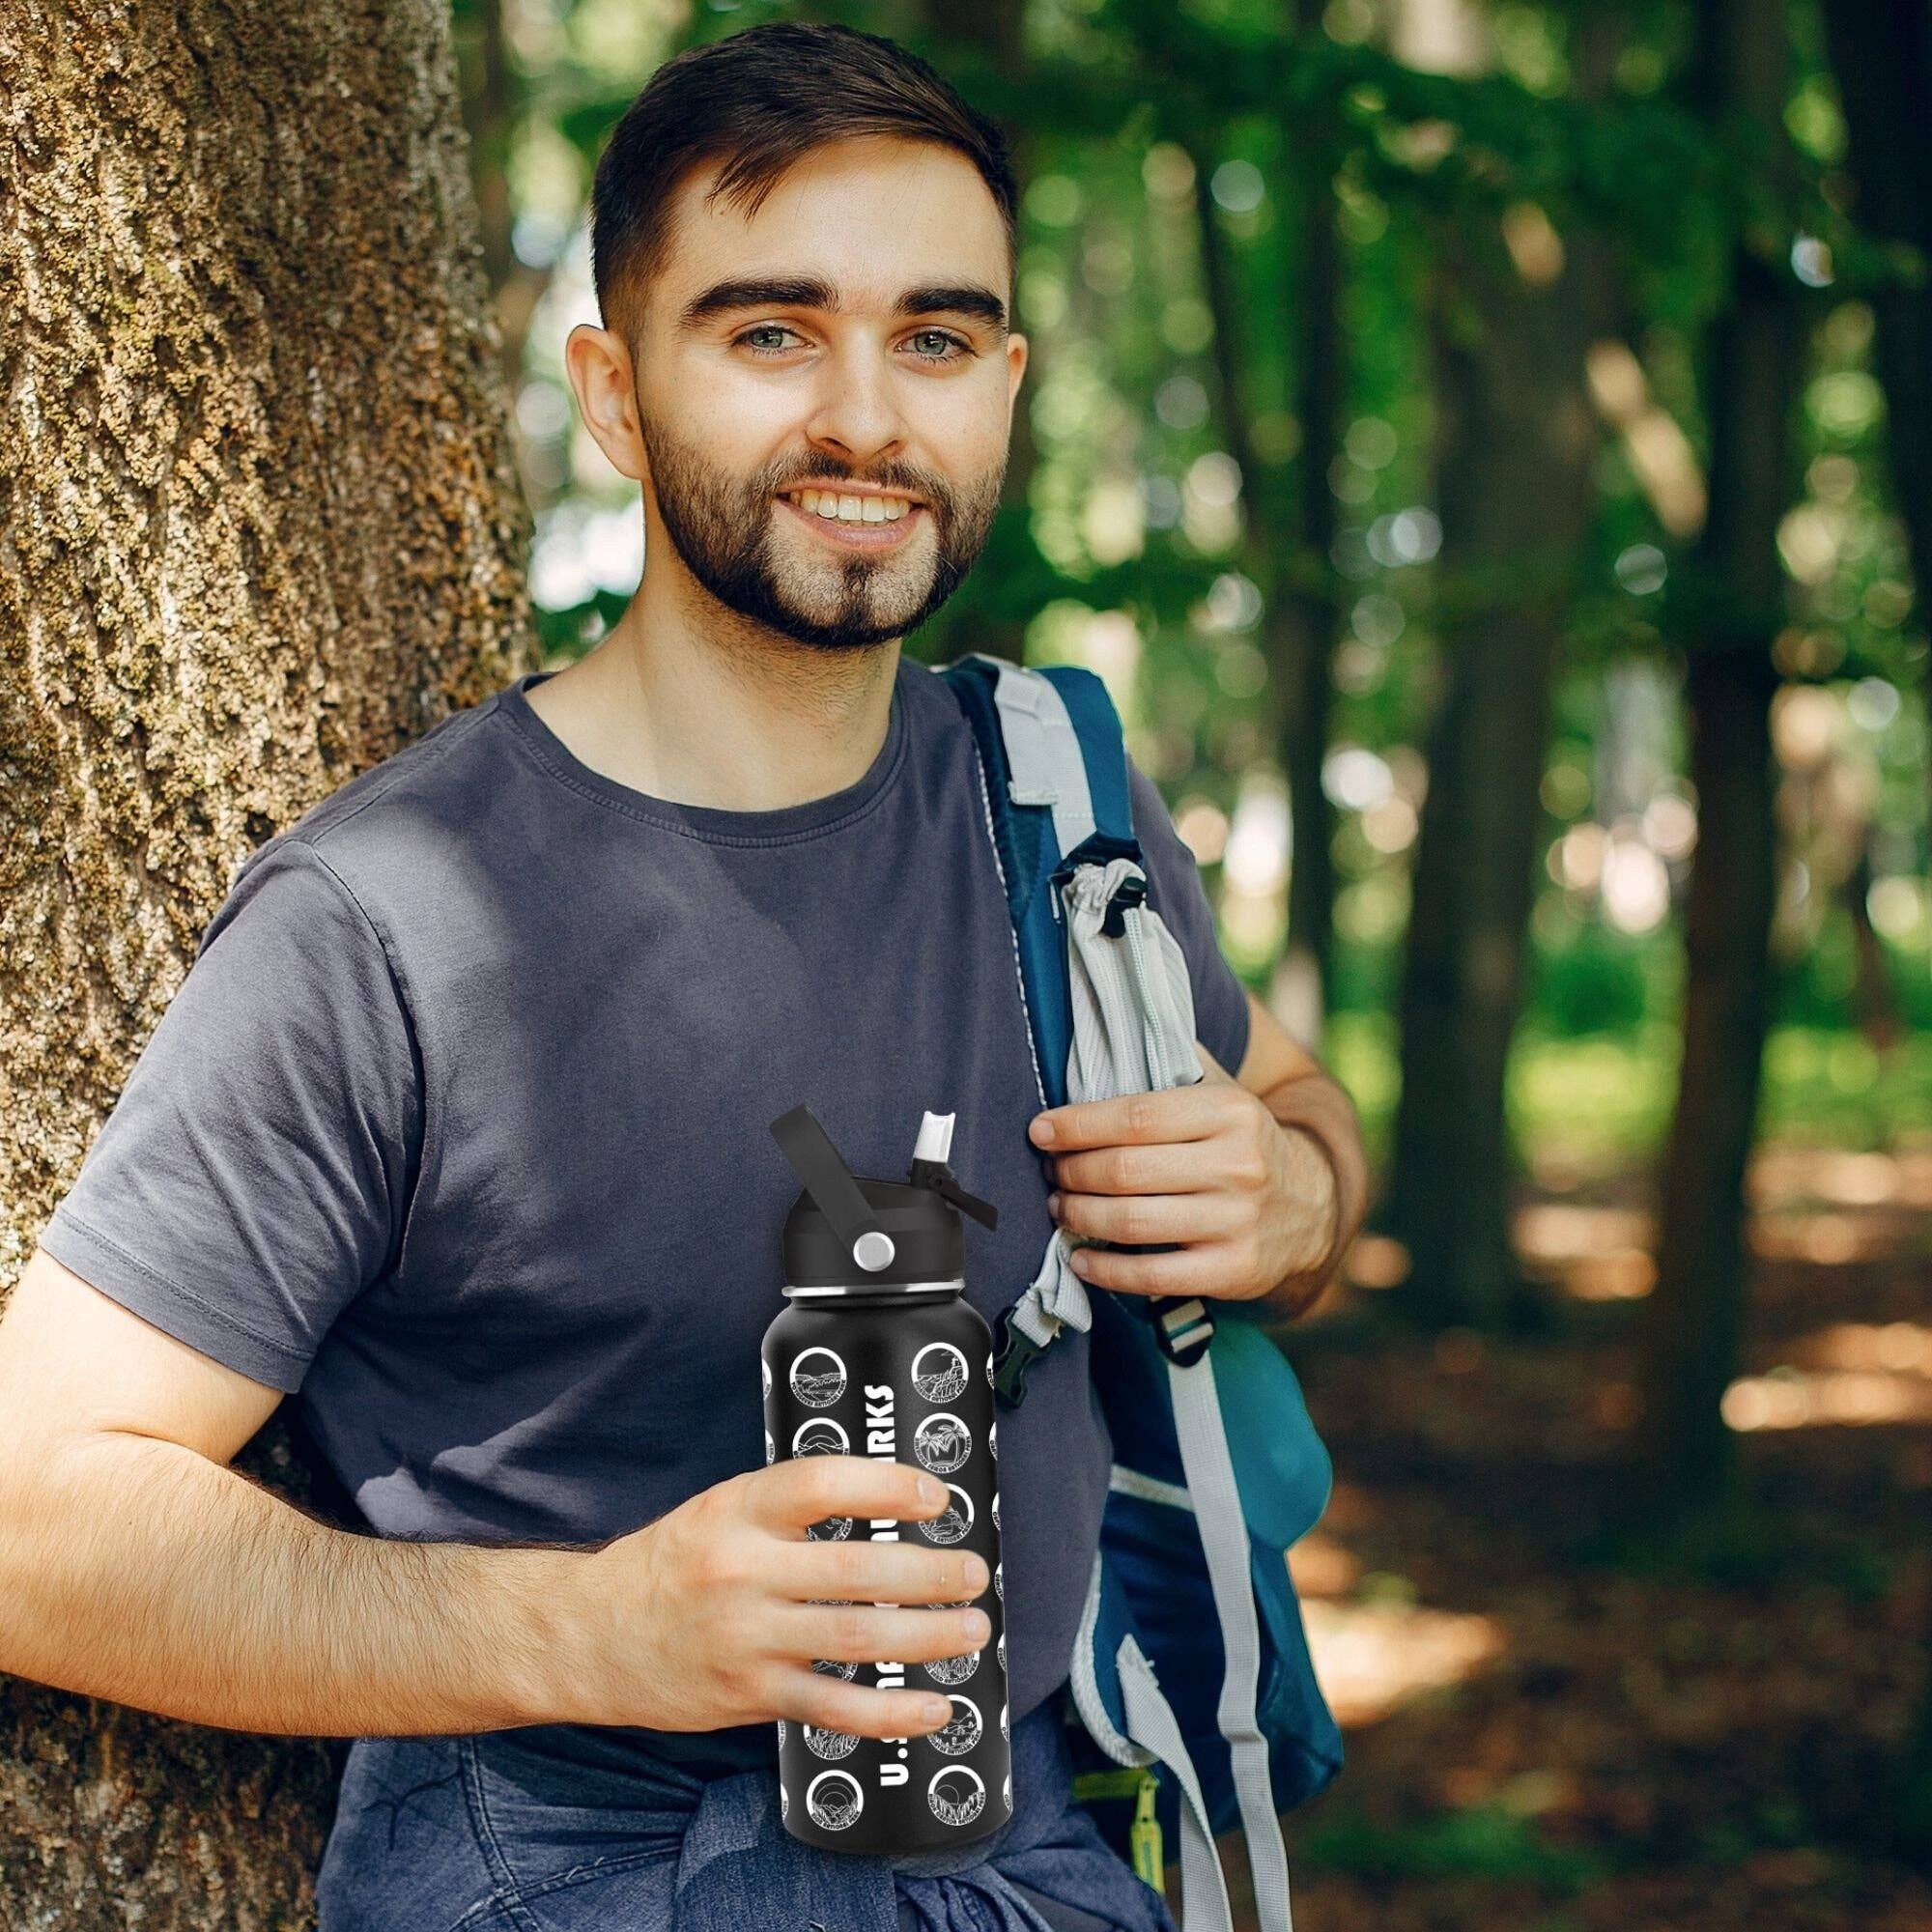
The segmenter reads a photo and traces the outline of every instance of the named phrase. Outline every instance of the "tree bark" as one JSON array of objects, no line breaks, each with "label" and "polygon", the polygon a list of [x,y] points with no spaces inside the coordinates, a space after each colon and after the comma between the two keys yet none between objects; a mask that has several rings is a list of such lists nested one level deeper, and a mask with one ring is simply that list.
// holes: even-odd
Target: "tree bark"
[{"label": "tree bark", "polygon": [[[1690,610],[1702,632],[1690,642],[1687,682],[1699,827],[1686,907],[1687,978],[1679,1087],[1663,1175],[1658,1283],[1644,1310],[1634,1506],[1656,1526],[1722,1507],[1732,1472],[1732,1439],[1720,1414],[1721,1398],[1738,1370],[1744,1296],[1745,1179],[1754,1130],[1771,995],[1770,936],[1776,901],[1776,835],[1770,711],[1777,681],[1770,652],[1785,605],[1776,528],[1791,498],[1795,459],[1791,421],[1802,367],[1804,332],[1798,289],[1775,239],[1737,250],[1732,298],[1708,342],[1707,412],[1710,425],[1710,514],[1692,561]],[[1711,113],[1751,132],[1769,165],[1780,166],[1789,40],[1778,0],[1716,0],[1704,10],[1699,81]]]},{"label": "tree bark", "polygon": [[[528,524],[517,489],[440,0],[352,0],[323,9],[191,0],[160,9],[22,0],[0,15],[0,1280],[14,1280],[248,851],[340,783],[536,661],[521,569]],[[203,1729],[0,1678],[0,1924],[161,1931],[306,1925],[339,1752],[315,1742]],[[312,1495],[279,1415],[238,1464],[298,1499]]]}]

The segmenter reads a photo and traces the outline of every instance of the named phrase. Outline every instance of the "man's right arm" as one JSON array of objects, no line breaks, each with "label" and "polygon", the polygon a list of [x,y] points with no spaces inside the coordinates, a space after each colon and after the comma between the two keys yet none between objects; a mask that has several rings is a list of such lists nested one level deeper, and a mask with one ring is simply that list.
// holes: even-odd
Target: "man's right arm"
[{"label": "man's right arm", "polygon": [[274,1410],[282,1394],[217,1363],[135,1316],[37,1249],[0,1321],[0,1669],[204,1725],[305,1736],[424,1735],[482,1730],[541,1720],[557,1649],[558,1571],[576,1551],[381,1540],[331,1528],[226,1465]]},{"label": "man's right arm", "polygon": [[601,1547],[418,1543],[355,1535],[325,1524],[226,1465],[278,1406],[281,1392],[244,1377],[135,1316],[40,1249],[29,1262],[0,1321],[0,1670],[208,1726],[308,1736],[446,1735],[561,1720],[696,1731],[780,1717],[871,1737],[921,1736],[951,1716],[944,1698],[860,1686],[811,1669],[811,1659],[927,1661],[974,1649],[989,1633],[980,1610],[922,1607],[982,1596],[989,1580],[979,1555],[902,1543],[812,1543],[804,1526],[835,1514],[919,1520],[944,1508],[946,1490],[909,1465],[830,1455],[760,1469],[712,1487],[653,1523]]}]

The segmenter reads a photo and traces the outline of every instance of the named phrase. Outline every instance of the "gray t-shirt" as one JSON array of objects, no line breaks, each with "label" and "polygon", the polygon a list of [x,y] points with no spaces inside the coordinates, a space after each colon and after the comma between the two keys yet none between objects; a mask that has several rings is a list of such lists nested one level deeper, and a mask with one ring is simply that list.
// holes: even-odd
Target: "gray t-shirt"
[{"label": "gray t-shirt", "polygon": [[[807,1102],[858,1174],[903,1179],[923,1111],[957,1113],[952,1164],[963,1185],[1001,1208],[997,1232],[965,1221],[967,1297],[993,1325],[1037,1271],[1050,1232],[1043,1164],[1026,1130],[1041,1107],[972,733],[942,678],[902,654],[883,749],[857,783],[796,807],[752,812],[658,801],[578,760],[527,703],[528,673],[347,783],[248,857],[43,1241],[54,1258],[159,1328],[260,1382],[298,1395],[301,1422],[376,1533],[422,1540],[601,1542],[647,1523],[705,1488],[764,1463],[758,1343],[782,1302],[780,1226],[799,1188],[768,1123]],[[1088,1377],[1087,1338],[1068,1331],[1036,1365],[1000,1436],[1011,1713],[1016,1721],[1065,1681],[1106,1491],[1111,1447]],[[1149,779],[1129,774],[1153,903],[1176,932],[1192,971],[1199,1037],[1232,1073],[1248,1040],[1245,993],[1220,952],[1197,868]],[[640,1745],[706,1770],[773,1760],[771,1725],[675,1739],[624,1727],[530,1726],[519,1737],[578,1757],[621,1757]]]}]

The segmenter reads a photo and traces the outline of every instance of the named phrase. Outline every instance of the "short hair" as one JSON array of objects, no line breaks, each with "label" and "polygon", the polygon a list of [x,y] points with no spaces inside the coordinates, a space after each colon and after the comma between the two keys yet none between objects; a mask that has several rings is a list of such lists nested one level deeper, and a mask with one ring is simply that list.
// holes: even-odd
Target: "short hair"
[{"label": "short hair", "polygon": [[1009,284],[1016,269],[1015,185],[1005,137],[996,123],[968,104],[924,60],[886,38],[836,23],[764,22],[679,54],[663,65],[619,119],[595,166],[591,203],[591,248],[594,287],[604,325],[634,341],[643,288],[662,271],[668,245],[670,198],[692,172],[714,160],[725,163],[708,198],[724,197],[753,215],[772,187],[806,153],[835,141],[864,135],[889,135],[951,147],[973,161],[993,195],[1005,226]]}]

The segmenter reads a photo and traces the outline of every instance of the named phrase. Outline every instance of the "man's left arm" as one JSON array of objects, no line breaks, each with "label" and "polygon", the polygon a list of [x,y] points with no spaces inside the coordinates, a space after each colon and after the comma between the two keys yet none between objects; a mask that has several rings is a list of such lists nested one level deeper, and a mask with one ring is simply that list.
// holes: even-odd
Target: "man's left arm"
[{"label": "man's left arm", "polygon": [[1067,1233],[1133,1245],[1177,1244],[1170,1253],[1130,1254],[1080,1245],[1071,1263],[1084,1281],[1126,1293],[1206,1296],[1293,1319],[1307,1312],[1332,1278],[1367,1209],[1368,1177],[1358,1122],[1346,1093],[1247,990],[1251,1027],[1240,1065],[1233,1076],[1197,1041],[1205,1078],[1189,1086],[1066,1105],[1037,1116],[1031,1130],[1036,1144],[1053,1154],[1056,1190],[1049,1207]]}]

